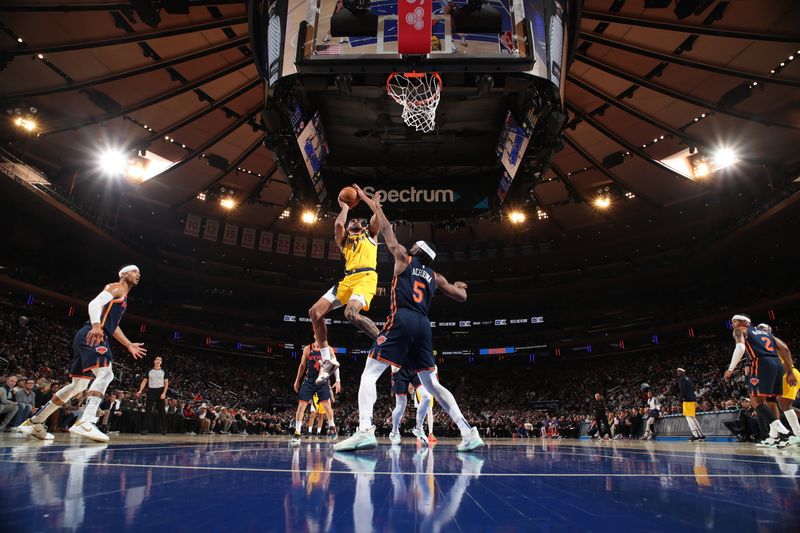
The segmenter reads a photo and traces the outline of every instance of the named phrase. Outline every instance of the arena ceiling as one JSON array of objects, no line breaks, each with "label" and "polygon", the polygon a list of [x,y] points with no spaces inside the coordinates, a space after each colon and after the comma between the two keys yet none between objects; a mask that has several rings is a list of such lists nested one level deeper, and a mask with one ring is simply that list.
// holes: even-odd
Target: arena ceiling
[{"label": "arena ceiling", "polygon": [[[127,192],[163,206],[260,227],[291,224],[291,220],[277,221],[292,197],[290,187],[264,144],[260,113],[264,103],[264,88],[251,57],[245,2],[226,0],[102,2],[61,1],[57,4],[32,0],[0,3],[0,88],[0,99],[10,114],[4,124],[6,146],[68,185],[70,179],[101,180],[91,169],[100,150],[121,146],[145,149],[173,163],[167,170]],[[578,49],[569,73],[566,96],[569,121],[563,150],[557,153],[546,179],[532,190],[535,202],[549,217],[536,232],[563,232],[616,220],[669,219],[672,206],[700,206],[711,190],[708,184],[678,176],[660,161],[690,147],[709,153],[723,146],[735,148],[741,161],[735,172],[758,188],[766,188],[770,176],[796,172],[800,157],[800,3],[793,0],[753,2],[709,1],[645,2],[638,0],[586,0]],[[602,212],[591,203],[599,187],[613,185],[636,196],[623,207]],[[235,192],[238,208],[227,214],[217,203],[198,200],[198,193],[220,186]],[[466,239],[497,238],[499,226],[487,220],[472,220]],[[13,125],[18,112],[27,116],[35,108],[36,133],[30,134]],[[700,224],[709,217],[698,208],[694,219]]]}]

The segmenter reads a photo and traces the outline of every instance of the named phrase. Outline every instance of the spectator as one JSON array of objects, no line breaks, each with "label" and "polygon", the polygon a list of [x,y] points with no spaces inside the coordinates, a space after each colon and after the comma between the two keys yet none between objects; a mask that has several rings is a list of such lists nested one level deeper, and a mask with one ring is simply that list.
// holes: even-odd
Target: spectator
[{"label": "spectator", "polygon": [[3,383],[0,387],[0,431],[8,431],[9,425],[15,417],[19,409],[17,403],[11,399],[6,385],[7,377],[3,376],[2,379]]},{"label": "spectator", "polygon": [[33,404],[21,403],[17,400],[17,394],[21,389],[17,387],[18,379],[17,375],[9,375],[6,379],[5,383],[2,387],[5,389],[7,398],[11,400],[17,407],[17,410],[10,423],[8,423],[5,429],[18,427],[21,424],[30,416],[33,408]]}]

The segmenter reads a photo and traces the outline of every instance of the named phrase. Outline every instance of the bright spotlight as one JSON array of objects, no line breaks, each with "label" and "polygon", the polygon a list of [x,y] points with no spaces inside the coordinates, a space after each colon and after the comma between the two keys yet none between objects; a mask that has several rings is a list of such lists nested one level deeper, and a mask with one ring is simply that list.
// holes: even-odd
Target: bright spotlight
[{"label": "bright spotlight", "polygon": [[526,219],[525,213],[518,211],[512,211],[509,215],[509,219],[511,223],[515,224],[519,224],[523,223]]},{"label": "bright spotlight", "polygon": [[312,224],[316,222],[317,218],[316,214],[313,211],[307,210],[302,213],[301,219],[303,223],[308,224]]},{"label": "bright spotlight", "polygon": [[235,201],[231,198],[227,197],[229,198],[224,198],[220,199],[220,205],[224,208],[229,210],[233,209],[236,205]]},{"label": "bright spotlight", "polygon": [[610,197],[604,196],[600,196],[595,199],[594,202],[595,207],[596,207],[600,209],[605,209],[609,208],[611,204],[611,200]]},{"label": "bright spotlight", "polygon": [[100,167],[107,175],[117,175],[127,172],[129,165],[129,161],[127,156],[123,152],[116,150],[110,149],[100,153],[99,160]]},{"label": "bright spotlight", "polygon": [[694,177],[703,177],[707,176],[711,173],[711,169],[707,163],[701,161],[701,162],[697,164],[694,170]]},{"label": "bright spotlight", "polygon": [[35,120],[18,117],[13,121],[16,126],[29,132],[32,132],[36,130],[38,126]]},{"label": "bright spotlight", "polygon": [[716,171],[717,170],[736,164],[739,160],[735,151],[729,148],[721,148],[713,154],[711,159]]}]

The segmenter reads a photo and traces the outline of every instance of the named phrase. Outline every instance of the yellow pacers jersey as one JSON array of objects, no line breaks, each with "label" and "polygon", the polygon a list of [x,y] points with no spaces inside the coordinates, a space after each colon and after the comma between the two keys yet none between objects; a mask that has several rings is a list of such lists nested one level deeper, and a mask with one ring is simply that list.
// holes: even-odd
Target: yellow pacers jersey
[{"label": "yellow pacers jersey", "polygon": [[345,259],[345,270],[350,271],[358,269],[369,268],[375,269],[377,265],[377,243],[365,232],[353,235],[349,234],[345,236],[342,252]]}]

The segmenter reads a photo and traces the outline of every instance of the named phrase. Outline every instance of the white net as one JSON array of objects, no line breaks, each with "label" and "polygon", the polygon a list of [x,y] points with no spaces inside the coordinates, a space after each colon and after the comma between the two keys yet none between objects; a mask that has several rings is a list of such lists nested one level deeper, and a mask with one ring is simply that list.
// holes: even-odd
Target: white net
[{"label": "white net", "polygon": [[409,73],[392,73],[387,80],[387,92],[395,101],[403,106],[402,118],[407,125],[423,132],[430,132],[434,130],[436,112],[440,99],[442,83],[439,73],[420,73],[413,72]]}]

